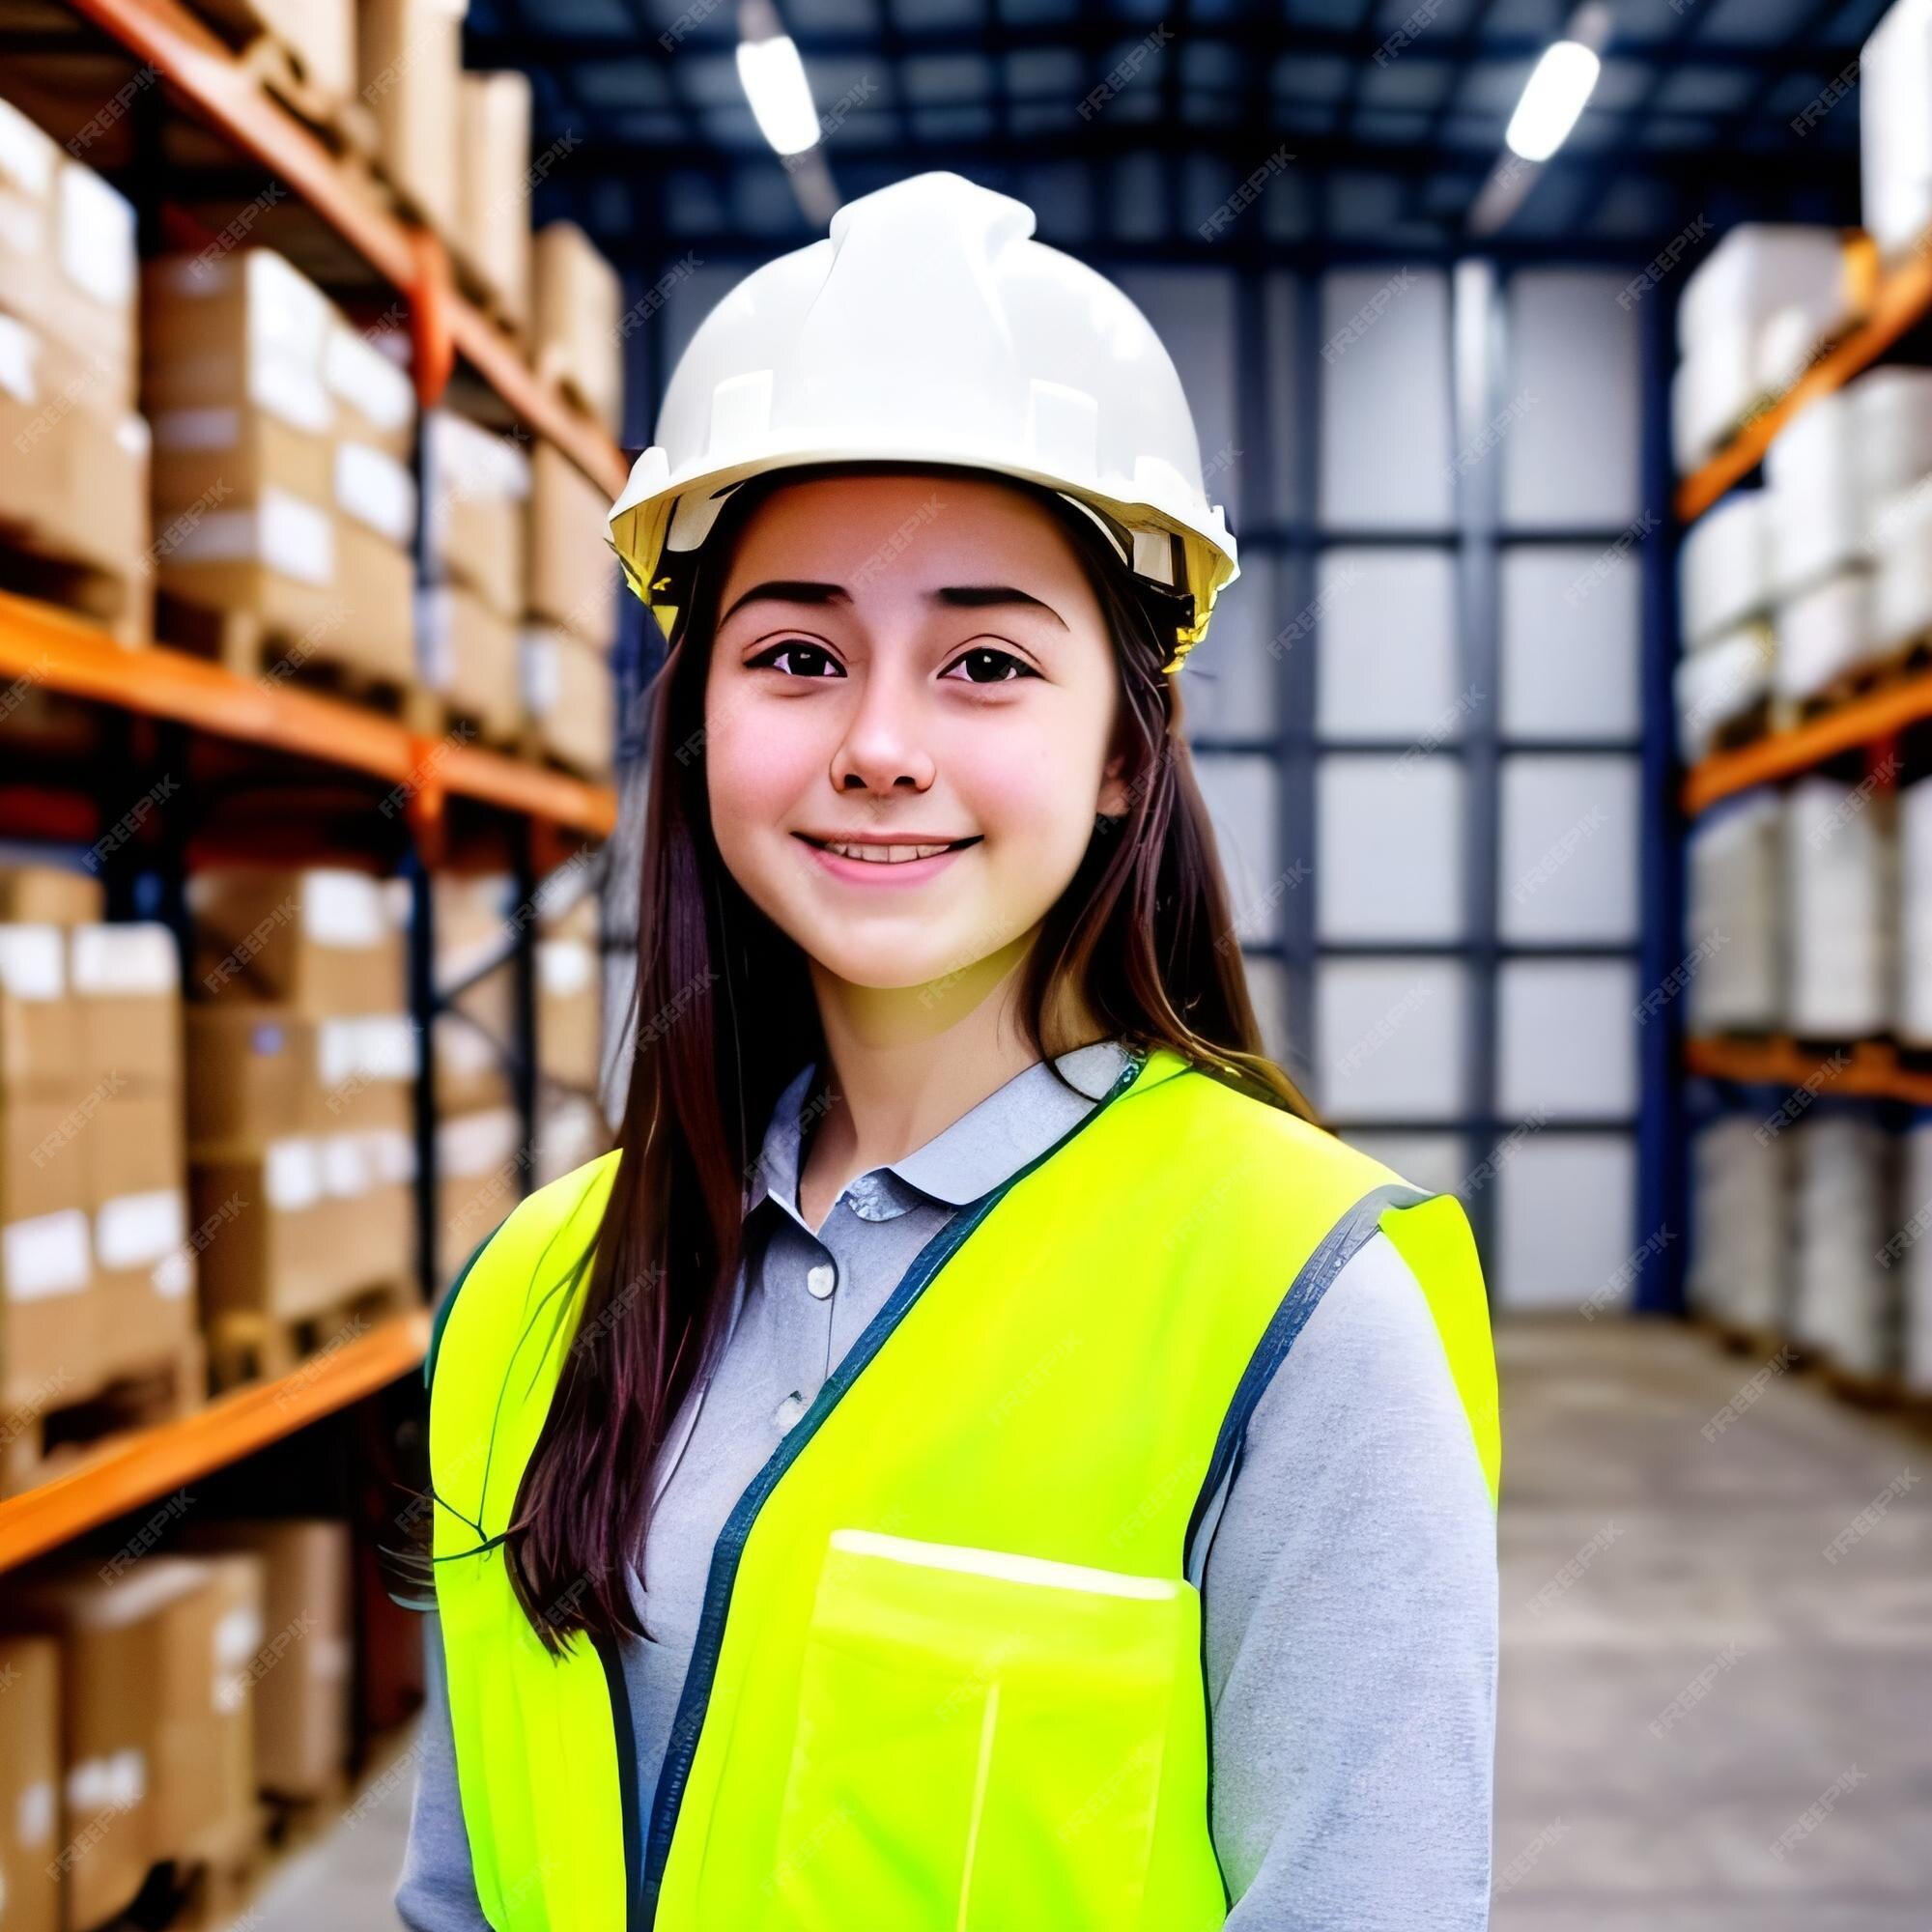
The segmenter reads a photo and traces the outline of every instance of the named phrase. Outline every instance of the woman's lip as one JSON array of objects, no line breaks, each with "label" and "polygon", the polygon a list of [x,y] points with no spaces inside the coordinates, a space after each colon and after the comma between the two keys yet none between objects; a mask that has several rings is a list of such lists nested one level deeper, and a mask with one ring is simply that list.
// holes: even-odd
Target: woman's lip
[{"label": "woman's lip", "polygon": [[[831,875],[841,880],[867,886],[916,885],[933,877],[973,846],[955,846],[925,858],[895,863],[852,859],[831,852],[800,835],[800,839],[814,862]],[[937,841],[908,839],[902,842],[912,844]]]}]

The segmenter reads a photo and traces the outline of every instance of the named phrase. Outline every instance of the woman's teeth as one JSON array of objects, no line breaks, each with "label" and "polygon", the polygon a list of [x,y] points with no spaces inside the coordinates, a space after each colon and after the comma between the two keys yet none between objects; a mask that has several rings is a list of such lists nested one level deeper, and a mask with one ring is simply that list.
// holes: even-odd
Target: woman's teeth
[{"label": "woman's teeth", "polygon": [[933,856],[951,849],[950,843],[891,845],[865,845],[829,842],[823,848],[838,855],[871,863],[889,864],[902,863]]}]

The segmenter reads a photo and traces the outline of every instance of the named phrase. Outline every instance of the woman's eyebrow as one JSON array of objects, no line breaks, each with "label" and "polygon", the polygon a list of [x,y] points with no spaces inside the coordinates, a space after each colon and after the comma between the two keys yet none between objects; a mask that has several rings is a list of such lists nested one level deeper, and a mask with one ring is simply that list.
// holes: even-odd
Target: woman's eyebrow
[{"label": "woman's eyebrow", "polygon": [[1065,628],[1065,620],[1043,601],[1015,587],[1005,585],[957,585],[942,587],[927,593],[928,599],[943,606],[958,608],[982,608],[1005,605],[1017,605],[1035,608],[1052,616]]},{"label": "woman's eyebrow", "polygon": [[[740,610],[756,601],[773,601],[813,605],[851,604],[850,594],[839,584],[805,580],[772,580],[753,586],[736,599],[718,620],[721,626]],[[1012,585],[946,585],[925,593],[928,601],[945,607],[980,609],[1001,606],[1026,606],[1045,612],[1066,629],[1065,621],[1047,603]]]},{"label": "woman's eyebrow", "polygon": [[741,595],[718,620],[720,626],[747,605],[758,601],[773,601],[808,604],[849,604],[851,599],[842,586],[833,583],[800,580],[774,580],[757,584]]}]

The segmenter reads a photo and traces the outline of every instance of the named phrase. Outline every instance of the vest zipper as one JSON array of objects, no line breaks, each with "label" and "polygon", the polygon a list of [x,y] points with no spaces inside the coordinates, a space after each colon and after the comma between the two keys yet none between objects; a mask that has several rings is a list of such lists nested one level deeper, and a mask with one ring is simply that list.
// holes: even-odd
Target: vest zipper
[{"label": "vest zipper", "polygon": [[[643,1854],[641,1885],[633,1885],[632,1932],[651,1932],[680,1806],[707,1710],[738,1565],[759,1510],[801,1452],[933,1279],[1009,1190],[1060,1151],[1133,1085],[1151,1056],[1147,1047],[1136,1047],[1108,1093],[1059,1140],[980,1200],[963,1206],[914,1260],[896,1287],[819,1391],[809,1410],[786,1435],[735,1504],[715,1545],[698,1629],[655,1793]],[[628,1769],[634,1788],[638,1773],[634,1751]],[[621,1671],[614,1682],[613,1698],[623,1693]],[[622,1734],[628,1735],[629,1714],[626,1702]]]}]

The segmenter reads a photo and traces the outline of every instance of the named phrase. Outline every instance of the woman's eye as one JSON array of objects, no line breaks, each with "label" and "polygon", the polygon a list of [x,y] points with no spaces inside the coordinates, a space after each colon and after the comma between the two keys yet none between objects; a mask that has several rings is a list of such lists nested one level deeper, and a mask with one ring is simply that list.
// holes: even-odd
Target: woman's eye
[{"label": "woman's eye", "polygon": [[[1009,682],[1021,677],[1038,677],[1037,670],[1009,653],[989,647],[975,647],[962,655],[945,675],[951,679],[952,671],[963,667],[967,668],[966,681],[977,683]],[[1009,670],[1016,675],[1008,676]]]},{"label": "woman's eye", "polygon": [[[784,669],[787,675],[808,678],[844,675],[843,669],[824,647],[800,639],[792,639],[767,649],[749,661],[749,668],[767,667]],[[789,664],[781,664],[780,660],[789,660]]]}]

